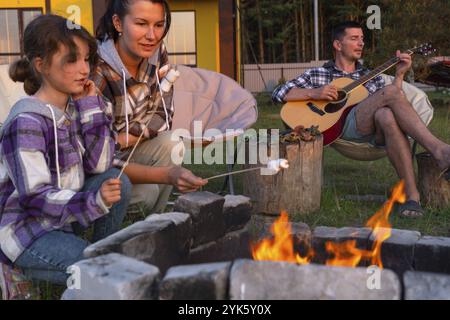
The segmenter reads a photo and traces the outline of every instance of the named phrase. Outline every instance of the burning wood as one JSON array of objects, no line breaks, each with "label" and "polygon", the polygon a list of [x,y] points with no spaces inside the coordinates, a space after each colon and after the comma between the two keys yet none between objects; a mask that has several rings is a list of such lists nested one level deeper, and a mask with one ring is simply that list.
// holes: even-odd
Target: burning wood
[{"label": "burning wood", "polygon": [[[389,217],[393,207],[396,202],[403,203],[406,197],[404,191],[404,182],[402,181],[394,187],[391,197],[375,215],[370,218],[366,224],[372,231],[372,234],[375,239],[371,250],[364,250],[356,247],[356,240],[351,240],[339,243],[327,242],[326,247],[327,252],[331,253],[334,257],[326,261],[326,265],[333,266],[355,267],[359,264],[361,260],[370,260],[372,265],[376,265],[380,268],[383,268],[381,257],[381,247],[383,242],[391,236],[391,225],[389,222]],[[304,258],[294,251],[293,246],[293,239],[291,233],[291,226],[286,212],[282,212],[280,218],[275,221],[271,228],[273,239],[264,239],[258,243],[251,246],[254,261],[255,260],[284,261],[300,264],[309,264],[314,254],[311,248]]]}]

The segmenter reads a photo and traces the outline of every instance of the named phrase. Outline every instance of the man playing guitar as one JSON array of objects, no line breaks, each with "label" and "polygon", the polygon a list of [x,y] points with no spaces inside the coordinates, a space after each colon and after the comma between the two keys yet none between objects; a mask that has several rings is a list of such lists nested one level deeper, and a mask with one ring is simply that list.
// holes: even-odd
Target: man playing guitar
[{"label": "man playing guitar", "polygon": [[[385,147],[388,157],[400,178],[405,181],[405,192],[407,196],[407,202],[400,207],[399,213],[404,216],[411,217],[423,216],[424,211],[420,204],[420,195],[416,186],[410,145],[406,135],[411,137],[431,153],[442,170],[448,169],[450,165],[450,146],[437,138],[430,132],[406,98],[402,91],[402,82],[407,71],[411,68],[412,60],[410,54],[397,52],[400,61],[397,65],[395,79],[392,85],[386,86],[381,76],[376,77],[364,84],[370,96],[351,109],[346,118],[341,139],[357,142],[367,142],[377,146]],[[364,37],[361,25],[352,21],[347,21],[336,26],[333,31],[333,44],[335,60],[327,62],[323,67],[310,69],[298,77],[276,88],[271,98],[276,102],[302,101],[307,100],[326,100],[330,101],[338,99],[338,92],[336,87],[329,84],[336,78],[347,77],[357,80],[369,72],[358,61],[362,55],[364,44]]]}]

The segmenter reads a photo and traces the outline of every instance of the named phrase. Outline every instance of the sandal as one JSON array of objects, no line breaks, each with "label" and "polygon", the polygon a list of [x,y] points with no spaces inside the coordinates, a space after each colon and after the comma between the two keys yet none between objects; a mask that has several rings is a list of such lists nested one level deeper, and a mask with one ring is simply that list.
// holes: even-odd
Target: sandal
[{"label": "sandal", "polygon": [[398,214],[403,217],[412,218],[416,218],[421,217],[424,215],[425,211],[417,201],[411,200],[409,200],[404,203],[399,205],[398,210]]}]

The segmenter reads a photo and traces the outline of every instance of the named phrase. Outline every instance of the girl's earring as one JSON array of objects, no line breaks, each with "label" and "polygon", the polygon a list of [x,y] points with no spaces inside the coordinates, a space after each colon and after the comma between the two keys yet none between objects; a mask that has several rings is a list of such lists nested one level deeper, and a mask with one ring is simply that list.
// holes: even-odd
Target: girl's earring
[{"label": "girl's earring", "polygon": [[120,32],[118,34],[120,38],[122,36],[122,32]]}]

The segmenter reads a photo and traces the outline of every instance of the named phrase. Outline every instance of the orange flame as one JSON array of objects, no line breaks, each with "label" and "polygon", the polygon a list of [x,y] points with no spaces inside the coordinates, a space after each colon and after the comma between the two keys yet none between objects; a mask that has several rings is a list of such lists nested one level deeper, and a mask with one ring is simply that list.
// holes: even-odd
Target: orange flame
[{"label": "orange flame", "polygon": [[404,181],[402,180],[393,188],[391,197],[384,205],[382,209],[380,210],[372,217],[369,220],[366,224],[366,226],[372,229],[372,236],[375,238],[372,249],[371,264],[376,265],[380,268],[384,267],[383,266],[381,258],[381,246],[383,242],[391,236],[391,228],[392,226],[389,221],[389,216],[395,203],[395,202],[404,203],[406,200],[406,196],[404,192]]},{"label": "orange flame", "polygon": [[356,267],[364,257],[370,256],[371,252],[364,250],[362,250],[356,247],[356,240],[350,240],[341,243],[327,242],[326,245],[326,251],[333,254],[335,258],[328,259],[325,264],[331,266],[352,267]]},{"label": "orange flame", "polygon": [[299,264],[309,264],[312,256],[312,251],[309,251],[308,255],[304,257],[294,253],[293,238],[291,234],[291,225],[289,222],[287,213],[283,211],[280,216],[272,225],[270,230],[273,235],[273,239],[264,239],[251,247],[253,258],[255,260],[283,261],[296,263]]},{"label": "orange flame", "polygon": [[[404,191],[404,181],[400,181],[393,189],[391,197],[376,214],[371,217],[366,224],[372,231],[372,236],[374,239],[373,245],[371,250],[363,250],[356,247],[356,240],[351,240],[340,243],[326,242],[326,248],[327,252],[331,253],[334,257],[326,261],[326,265],[334,266],[355,267],[359,264],[361,260],[371,260],[371,264],[383,268],[381,257],[381,247],[383,242],[391,236],[391,225],[389,222],[389,217],[395,202],[404,203],[406,199]],[[264,260],[293,262],[299,264],[309,264],[315,252],[310,249],[305,258],[294,253],[293,244],[293,239],[291,233],[291,227],[288,218],[287,213],[283,211],[279,219],[277,219],[271,227],[271,232],[275,237],[272,239],[264,239],[251,247],[254,260]]]}]

